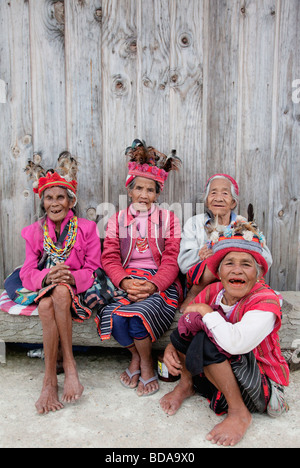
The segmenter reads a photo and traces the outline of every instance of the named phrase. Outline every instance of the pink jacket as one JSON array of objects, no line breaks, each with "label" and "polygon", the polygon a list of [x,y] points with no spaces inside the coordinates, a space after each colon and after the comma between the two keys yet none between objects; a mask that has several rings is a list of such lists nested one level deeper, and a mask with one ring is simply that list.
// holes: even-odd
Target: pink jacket
[{"label": "pink jacket", "polygon": [[[159,291],[164,291],[175,281],[180,295],[182,291],[178,278],[179,269],[177,261],[180,247],[181,229],[178,219],[173,212],[156,208],[148,218],[148,242],[154,261],[157,266],[157,272],[153,277],[151,281],[157,286]],[[128,209],[122,211],[111,217],[108,223],[102,256],[102,260],[103,268],[114,284],[118,287],[123,279],[127,276],[126,268],[129,263],[132,252],[135,246],[138,235],[134,217]]]},{"label": "pink jacket", "polygon": [[[73,287],[76,294],[84,292],[93,284],[94,278],[93,273],[97,268],[101,267],[101,246],[96,224],[83,218],[78,218],[78,228],[76,242],[65,264],[69,266],[71,272],[75,279],[76,285]],[[22,231],[22,236],[26,242],[26,259],[20,273],[20,277],[23,285],[26,289],[33,291],[37,291],[42,288],[42,284],[43,280],[50,270],[44,269],[40,271],[37,267],[39,261],[44,253],[43,246],[43,229],[40,221],[26,227]],[[55,230],[55,225],[48,217],[47,219],[49,230],[49,234],[52,240],[56,241]],[[61,225],[61,233],[67,223],[74,215],[71,209]]]}]

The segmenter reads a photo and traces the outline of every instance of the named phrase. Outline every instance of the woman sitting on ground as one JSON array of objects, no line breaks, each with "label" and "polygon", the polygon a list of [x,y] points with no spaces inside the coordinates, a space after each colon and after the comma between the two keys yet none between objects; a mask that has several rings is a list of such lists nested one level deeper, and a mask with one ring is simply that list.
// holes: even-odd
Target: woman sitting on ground
[{"label": "woman sitting on ground", "polygon": [[[209,240],[209,235],[215,225],[227,227],[238,218],[235,211],[238,202],[239,188],[237,182],[230,176],[226,174],[216,174],[209,178],[206,184],[204,201],[205,211],[204,213],[191,217],[186,223],[183,231],[178,260],[179,266],[182,273],[187,275],[187,285],[188,293],[180,308],[182,313],[190,302],[209,284],[216,279],[206,267],[206,261],[212,254],[211,243]],[[262,251],[270,269],[272,262],[272,256],[266,245]]]},{"label": "woman sitting on ground", "polygon": [[177,277],[179,272],[177,261],[179,250],[181,233],[179,221],[174,213],[160,208],[155,204],[167,178],[169,170],[177,168],[179,159],[175,157],[168,158],[153,147],[148,147],[139,140],[134,140],[132,146],[126,149],[126,153],[130,160],[128,164],[129,171],[126,183],[128,194],[132,201],[128,209],[118,213],[109,220],[102,255],[103,269],[119,291],[120,297],[118,301],[105,307],[97,317],[98,330],[101,340],[110,339],[111,333],[121,346],[128,348],[131,354],[130,366],[120,376],[121,383],[126,387],[132,389],[137,387],[137,396],[148,396],[158,391],[159,387],[157,374],[154,370],[152,358],[152,343],[167,331],[173,321],[181,292],[181,287]]},{"label": "woman sitting on ground", "polygon": [[[84,219],[78,218],[74,212],[77,201],[76,193],[77,185],[76,178],[77,164],[70,154],[65,152],[60,155],[57,171],[41,172],[42,167],[36,168],[32,161],[26,168],[29,175],[40,174],[33,190],[41,197],[41,207],[44,213],[42,219],[23,229],[22,235],[26,242],[26,257],[25,262],[20,272],[20,276],[24,288],[37,292],[38,313],[42,323],[45,360],[45,375],[41,395],[35,406],[40,414],[63,409],[63,403],[74,402],[80,398],[84,389],[79,380],[72,349],[72,319],[81,322],[91,316],[91,310],[80,300],[79,295],[84,294],[94,283],[94,271],[101,266],[101,257],[100,242],[95,223]],[[65,378],[64,390],[61,404],[58,397],[57,366],[59,343],[61,348]],[[65,173],[68,166],[72,177]],[[60,175],[58,171],[65,176]]]},{"label": "woman sitting on ground", "polygon": [[227,412],[227,417],[207,435],[207,439],[220,445],[236,445],[241,439],[252,421],[251,412],[266,412],[274,417],[289,409],[284,400],[283,389],[289,382],[289,371],[288,366],[281,353],[278,335],[281,324],[281,311],[278,296],[261,280],[269,268],[262,254],[263,237],[251,224],[238,222],[222,234],[216,233],[213,254],[207,261],[207,267],[219,281],[207,286],[186,309],[178,324],[178,328],[171,336],[171,343],[165,351],[164,361],[172,375],[181,375],[181,380],[174,390],[161,399],[161,407],[169,415],[175,414],[185,399],[193,395],[195,390],[210,400],[210,406],[218,415]]}]

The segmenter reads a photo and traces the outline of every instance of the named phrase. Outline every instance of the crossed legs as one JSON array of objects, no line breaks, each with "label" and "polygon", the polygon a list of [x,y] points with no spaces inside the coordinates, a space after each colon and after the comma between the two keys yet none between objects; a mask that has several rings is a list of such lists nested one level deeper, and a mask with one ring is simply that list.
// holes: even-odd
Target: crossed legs
[{"label": "crossed legs", "polygon": [[41,414],[59,410],[63,408],[63,404],[59,401],[58,394],[58,387],[56,367],[58,352],[58,346],[60,341],[63,357],[63,366],[65,374],[64,392],[62,399],[62,403],[74,402],[80,398],[84,389],[79,380],[72,349],[72,318],[70,313],[71,299],[69,291],[65,286],[59,285],[52,292],[50,296],[41,299],[38,310],[43,329],[43,339],[45,358],[45,373],[42,391],[39,399],[36,404],[37,411]]}]

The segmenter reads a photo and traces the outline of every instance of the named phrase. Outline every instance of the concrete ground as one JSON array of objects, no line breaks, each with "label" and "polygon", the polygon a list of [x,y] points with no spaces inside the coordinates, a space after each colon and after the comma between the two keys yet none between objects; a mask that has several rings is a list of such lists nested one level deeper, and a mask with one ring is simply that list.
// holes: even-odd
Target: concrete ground
[{"label": "concrete ground", "polygon": [[[84,395],[80,401],[72,405],[68,405],[61,411],[41,416],[36,413],[34,405],[39,396],[43,378],[44,362],[40,359],[27,358],[27,349],[8,345],[7,356],[7,364],[0,367],[0,448],[118,448],[179,449],[211,448],[216,446],[205,440],[205,435],[223,418],[217,416],[209,409],[207,401],[199,396],[195,396],[186,401],[178,413],[170,418],[160,410],[159,399],[173,388],[175,384],[160,382],[160,391],[153,396],[140,398],[136,396],[135,391],[124,388],[119,381],[119,375],[128,365],[128,353],[122,350],[94,348],[84,352],[80,350],[75,354],[81,381],[85,387]],[[277,419],[272,419],[266,415],[254,415],[252,424],[244,438],[236,447],[241,448],[300,448],[300,371],[291,372],[290,386],[285,390],[291,411]],[[59,375],[60,393],[63,387],[63,375]]]}]

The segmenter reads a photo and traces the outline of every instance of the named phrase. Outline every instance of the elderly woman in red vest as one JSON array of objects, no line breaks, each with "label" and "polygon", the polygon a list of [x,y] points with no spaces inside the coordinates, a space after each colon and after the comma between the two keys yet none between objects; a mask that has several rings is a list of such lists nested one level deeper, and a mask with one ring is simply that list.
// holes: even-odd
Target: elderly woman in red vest
[{"label": "elderly woman in red vest", "polygon": [[123,347],[127,347],[131,354],[130,366],[120,375],[121,383],[128,388],[137,388],[137,396],[148,396],[158,391],[159,387],[157,375],[153,368],[152,355],[152,343],[168,330],[173,320],[181,291],[181,287],[178,278],[179,268],[177,262],[181,233],[179,222],[173,212],[160,208],[155,204],[167,178],[169,171],[177,167],[179,158],[173,157],[168,158],[153,147],[147,147],[143,141],[135,140],[131,147],[127,148],[126,153],[130,160],[128,164],[129,170],[126,185],[132,202],[128,208],[116,214],[109,220],[102,255],[102,262],[105,272],[119,291],[120,297],[118,301],[105,307],[97,317],[98,330],[101,340],[109,339],[111,334]]},{"label": "elderly woman in red vest", "polygon": [[167,347],[164,360],[171,374],[177,375],[181,374],[181,381],[174,390],[161,399],[161,407],[169,415],[175,414],[184,400],[194,394],[194,388],[201,394],[210,400],[210,406],[218,415],[227,412],[227,417],[206,436],[213,443],[228,446],[237,444],[245,433],[251,422],[251,412],[265,412],[274,417],[287,410],[288,406],[284,400],[283,387],[289,384],[289,371],[288,366],[281,353],[278,334],[281,324],[281,314],[279,298],[264,282],[262,278],[269,269],[263,255],[263,235],[250,223],[237,221],[223,233],[213,232],[213,255],[207,260],[207,267],[220,281],[207,286],[187,308],[184,315],[180,318],[177,330],[171,335],[171,344]]},{"label": "elderly woman in red vest", "polygon": [[[26,242],[26,260],[20,272],[23,287],[37,293],[38,310],[43,329],[43,341],[45,357],[45,374],[42,392],[35,406],[40,414],[63,409],[63,403],[74,402],[80,398],[84,389],[80,382],[72,349],[72,319],[80,322],[89,318],[92,312],[83,302],[84,293],[90,289],[94,282],[94,271],[101,267],[101,256],[100,241],[95,223],[76,216],[75,212],[77,184],[76,179],[77,165],[76,160],[67,152],[60,154],[57,170],[45,172],[31,161],[25,170],[31,178],[35,178],[34,191],[39,195],[44,216],[38,221],[23,229],[22,235]],[[59,344],[61,348],[65,381],[62,402],[58,399],[57,366]]]}]

